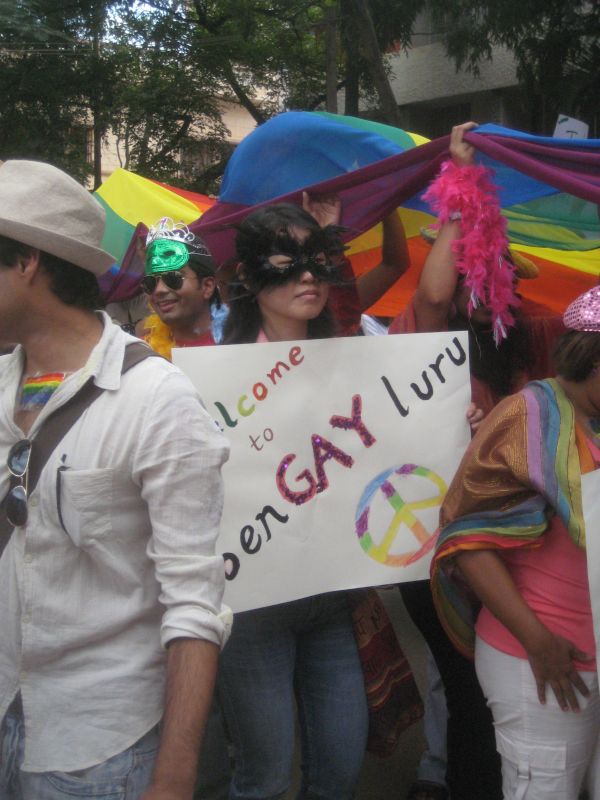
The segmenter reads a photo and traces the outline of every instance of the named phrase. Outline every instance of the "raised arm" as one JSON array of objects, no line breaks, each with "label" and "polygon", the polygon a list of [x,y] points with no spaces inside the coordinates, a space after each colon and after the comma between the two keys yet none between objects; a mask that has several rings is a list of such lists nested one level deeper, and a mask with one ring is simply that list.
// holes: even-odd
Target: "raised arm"
[{"label": "raised arm", "polygon": [[[382,261],[376,266],[356,279],[356,290],[358,295],[360,311],[364,312],[380,298],[409,268],[410,263],[404,227],[396,210],[383,219]],[[340,225],[342,211],[340,198],[336,195],[310,195],[304,191],[303,196],[303,208],[312,215],[321,227],[331,224]]]},{"label": "raised arm", "polygon": [[418,332],[440,331],[446,329],[459,277],[456,269],[452,244],[461,234],[459,222],[454,221],[446,224],[439,230],[438,235],[425,261],[413,302]]},{"label": "raised arm", "polygon": [[[454,241],[462,235],[459,221],[452,221],[442,226],[427,258],[424,265],[414,300],[414,306],[418,332],[438,331],[446,328],[459,277],[455,267],[455,259],[452,247]],[[474,162],[474,148],[463,140],[464,133],[477,125],[473,122],[467,122],[452,129],[450,145],[450,152],[452,159],[457,166],[468,166]]]},{"label": "raised arm", "polygon": [[376,266],[359,277],[356,282],[361,312],[365,311],[382,297],[407,270],[410,265],[410,261],[404,228],[399,213],[395,210],[383,220],[382,261]]}]

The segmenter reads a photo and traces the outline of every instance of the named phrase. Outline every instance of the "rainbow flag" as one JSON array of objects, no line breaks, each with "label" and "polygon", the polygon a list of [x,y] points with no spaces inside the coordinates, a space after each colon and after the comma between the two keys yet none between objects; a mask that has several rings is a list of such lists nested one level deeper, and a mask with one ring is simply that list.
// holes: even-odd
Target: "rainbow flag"
[{"label": "rainbow flag", "polygon": [[[381,259],[381,218],[398,207],[406,229],[412,268],[370,311],[391,317],[404,307],[416,287],[422,264],[430,247],[420,237],[420,229],[435,220],[421,194],[448,154],[449,136],[428,142],[424,137],[370,121],[319,112],[286,112],[261,125],[240,143],[227,166],[218,203],[190,227],[204,237],[218,262],[233,256],[233,226],[257,205],[281,201],[302,203],[302,191],[340,194],[350,255],[355,273],[359,275]],[[477,161],[493,168],[512,246],[540,266],[540,277],[520,284],[522,295],[559,312],[575,297],[596,283],[600,274],[600,140],[563,140],[535,136],[493,125],[482,125],[465,137],[477,148]]]},{"label": "rainbow flag", "polygon": [[37,409],[46,404],[54,392],[63,381],[65,377],[65,373],[50,373],[46,375],[27,377],[22,387],[21,404],[21,409],[26,410]]}]

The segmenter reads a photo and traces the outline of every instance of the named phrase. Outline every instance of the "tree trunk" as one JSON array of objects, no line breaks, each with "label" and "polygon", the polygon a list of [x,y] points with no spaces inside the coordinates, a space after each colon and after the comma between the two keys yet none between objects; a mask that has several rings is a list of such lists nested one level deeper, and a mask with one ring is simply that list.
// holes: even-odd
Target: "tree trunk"
[{"label": "tree trunk", "polygon": [[360,56],[357,39],[358,35],[356,31],[350,5],[352,0],[341,0],[341,6],[344,23],[342,27],[342,37],[345,59],[345,115],[359,116],[359,95],[361,70],[360,61]]},{"label": "tree trunk", "polygon": [[101,186],[102,182],[102,131],[95,119],[94,121],[93,134],[94,181],[94,190],[97,190]]},{"label": "tree trunk", "polygon": [[264,123],[267,118],[253,102],[237,79],[236,75],[230,62],[227,59],[223,64],[223,73],[226,80],[238,99],[240,103],[248,112],[259,125]]},{"label": "tree trunk", "polygon": [[[94,190],[96,190],[102,185],[102,135],[103,133],[100,120],[101,113],[98,102],[98,90],[94,90],[94,97],[92,105],[93,139],[93,168]],[[100,58],[100,32],[102,28],[103,18],[103,10],[101,4],[99,4],[93,18],[93,31],[92,44],[95,64],[98,65]]]},{"label": "tree trunk", "polygon": [[325,12],[326,24],[326,36],[325,40],[326,54],[326,111],[333,113],[337,113],[338,109],[337,100],[337,31],[338,5],[336,3],[327,7]]},{"label": "tree trunk", "polygon": [[386,121],[390,124],[400,127],[400,117],[397,104],[387,76],[367,0],[350,0],[349,7],[352,11],[355,21],[355,28],[358,34],[360,49],[365,60],[378,96],[381,110]]}]

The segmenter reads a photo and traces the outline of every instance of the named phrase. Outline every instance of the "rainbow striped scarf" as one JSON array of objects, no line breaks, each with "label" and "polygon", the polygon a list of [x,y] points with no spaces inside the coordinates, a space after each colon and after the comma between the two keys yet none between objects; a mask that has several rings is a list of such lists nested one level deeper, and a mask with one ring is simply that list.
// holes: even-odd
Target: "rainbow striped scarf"
[{"label": "rainbow striped scarf", "polygon": [[557,513],[576,545],[585,549],[585,530],[582,505],[580,475],[595,467],[585,437],[576,429],[573,405],[556,379],[529,383],[522,392],[506,399],[494,409],[471,444],[446,496],[441,514],[441,529],[432,566],[432,591],[438,614],[455,646],[466,655],[472,656],[474,645],[474,624],[478,607],[467,587],[455,578],[452,557],[462,550],[535,547],[547,528],[549,518]]}]

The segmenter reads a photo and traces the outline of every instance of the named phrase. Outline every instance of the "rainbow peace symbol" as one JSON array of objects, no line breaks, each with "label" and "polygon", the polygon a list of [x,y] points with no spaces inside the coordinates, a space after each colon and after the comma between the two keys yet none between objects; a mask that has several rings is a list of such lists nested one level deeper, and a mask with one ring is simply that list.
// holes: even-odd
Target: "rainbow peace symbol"
[{"label": "rainbow peace symbol", "polygon": [[[414,512],[441,504],[447,488],[442,478],[430,469],[412,464],[405,464],[399,467],[389,469],[376,476],[365,488],[358,504],[355,516],[355,528],[361,546],[367,555],[382,564],[390,566],[405,566],[418,560],[434,546],[437,529],[429,532]],[[416,476],[432,483],[432,494],[425,498],[412,501],[405,501],[394,484],[402,481],[391,481],[395,475],[401,479],[410,476]],[[393,516],[382,536],[377,536],[377,543],[370,526],[370,516],[372,504],[381,492],[393,511]],[[389,553],[402,527],[406,526],[415,538],[419,546],[416,550],[400,553]]]}]

